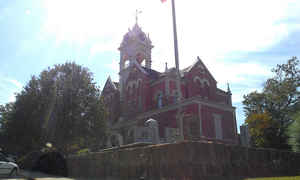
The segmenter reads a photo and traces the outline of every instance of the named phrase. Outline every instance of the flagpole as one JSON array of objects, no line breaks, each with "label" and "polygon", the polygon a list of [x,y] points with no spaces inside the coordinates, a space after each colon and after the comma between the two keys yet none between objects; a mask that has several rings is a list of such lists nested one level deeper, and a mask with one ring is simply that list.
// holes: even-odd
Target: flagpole
[{"label": "flagpole", "polygon": [[174,41],[175,59],[176,67],[176,71],[177,69],[179,74],[179,67],[178,52],[178,47],[177,34],[176,19],[175,5],[175,1],[173,0],[172,1],[172,11],[173,25]]},{"label": "flagpole", "polygon": [[176,21],[175,3],[175,0],[172,0],[172,12],[173,24],[174,42],[175,63],[176,66],[177,78],[176,84],[178,92],[178,99],[179,106],[177,114],[177,119],[180,121],[178,122],[180,137],[179,135],[179,140],[184,140],[183,132],[183,128],[182,103],[182,98],[181,85],[181,81],[179,65],[178,48],[177,32]]}]

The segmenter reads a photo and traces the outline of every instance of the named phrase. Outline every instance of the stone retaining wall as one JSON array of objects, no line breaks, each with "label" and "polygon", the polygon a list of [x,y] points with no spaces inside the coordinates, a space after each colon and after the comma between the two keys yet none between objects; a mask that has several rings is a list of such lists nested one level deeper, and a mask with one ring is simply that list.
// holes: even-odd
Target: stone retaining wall
[{"label": "stone retaining wall", "polygon": [[226,179],[241,179],[245,177],[289,176],[300,175],[300,153],[281,151],[266,149],[261,149],[247,148],[239,146],[200,142],[184,142],[180,143],[156,145],[125,149],[94,153],[82,156],[73,156],[68,158],[67,161],[69,176],[74,177],[80,177],[105,179],[128,180],[140,179],[157,180],[161,179],[168,180],[175,180]]}]

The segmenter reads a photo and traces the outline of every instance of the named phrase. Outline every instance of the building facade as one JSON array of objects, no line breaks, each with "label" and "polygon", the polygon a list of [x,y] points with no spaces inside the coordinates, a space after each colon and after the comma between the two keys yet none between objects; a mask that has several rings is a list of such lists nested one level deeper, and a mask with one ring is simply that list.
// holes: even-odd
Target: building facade
[{"label": "building facade", "polygon": [[182,95],[182,101],[178,100],[179,92],[176,85],[176,68],[165,68],[165,72],[159,72],[151,68],[151,51],[153,46],[149,36],[144,33],[137,23],[124,35],[123,40],[119,48],[120,54],[120,61],[119,82],[113,82],[109,76],[102,91],[102,96],[107,107],[108,114],[107,124],[111,132],[110,137],[108,142],[108,146],[112,146],[132,143],[137,142],[147,142],[149,139],[149,132],[144,122],[150,118],[155,119],[158,124],[158,136],[161,143],[174,141],[175,136],[179,131],[179,119],[177,113],[180,109],[184,139],[199,140],[203,139],[207,140],[211,140],[234,144],[238,143],[238,139],[236,126],[235,109],[232,105],[232,99],[230,89],[226,91],[217,88],[217,82],[198,56],[195,63],[184,69],[180,70],[180,92]]}]

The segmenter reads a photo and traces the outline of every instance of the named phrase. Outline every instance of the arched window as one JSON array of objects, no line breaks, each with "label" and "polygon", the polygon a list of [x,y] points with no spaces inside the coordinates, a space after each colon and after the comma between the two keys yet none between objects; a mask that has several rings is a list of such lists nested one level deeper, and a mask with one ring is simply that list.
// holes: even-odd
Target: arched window
[{"label": "arched window", "polygon": [[138,79],[137,84],[138,89],[137,87],[138,94],[137,92],[138,103],[138,106],[141,110],[142,106],[142,80],[140,79]]},{"label": "arched window", "polygon": [[179,95],[177,91],[174,91],[174,94],[173,99],[174,97],[173,102],[176,103],[178,101]]},{"label": "arched window", "polygon": [[159,93],[157,98],[157,102],[158,108],[162,108],[163,104],[163,98],[162,93]]},{"label": "arched window", "polygon": [[204,80],[203,78],[202,83],[206,83],[204,85],[206,84],[209,88],[210,85],[209,80],[205,79]]},{"label": "arched window", "polygon": [[202,82],[202,81],[199,76],[195,76],[193,79],[193,81],[195,85],[194,87],[196,88],[193,90],[192,91],[197,95],[201,95],[201,88],[203,87]]},{"label": "arched window", "polygon": [[138,86],[141,87],[142,83],[142,79],[138,79],[137,82]]},{"label": "arched window", "polygon": [[196,83],[201,83],[201,80],[199,76],[195,76],[193,79],[193,82]]},{"label": "arched window", "polygon": [[210,92],[209,82],[208,81],[204,81],[204,85],[205,93],[206,97],[209,97],[209,90]]},{"label": "arched window", "polygon": [[129,85],[128,87],[127,96],[130,97],[131,93],[131,86]]},{"label": "arched window", "polygon": [[155,105],[154,106],[158,108],[161,108],[163,105],[163,93],[160,91],[159,91],[155,93],[154,98],[154,103]]},{"label": "arched window", "polygon": [[129,60],[126,60],[125,63],[124,68],[128,68],[130,63]]},{"label": "arched window", "polygon": [[136,87],[135,82],[132,87],[132,94],[133,96],[136,95]]},{"label": "arched window", "polygon": [[146,65],[146,60],[144,59],[143,61],[142,59],[141,66],[145,67]]}]

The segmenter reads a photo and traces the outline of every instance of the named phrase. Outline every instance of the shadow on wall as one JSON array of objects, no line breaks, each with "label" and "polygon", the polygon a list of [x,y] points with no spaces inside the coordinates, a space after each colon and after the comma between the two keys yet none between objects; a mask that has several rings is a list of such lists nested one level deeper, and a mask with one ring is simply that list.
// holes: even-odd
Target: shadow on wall
[{"label": "shadow on wall", "polygon": [[[66,160],[63,155],[59,154],[61,153],[55,151],[49,152],[44,153],[40,151],[34,151],[36,152],[32,152],[27,155],[21,160],[18,163],[21,169],[23,169],[29,171],[30,173],[34,173],[34,172],[31,171],[37,171],[42,172],[48,174],[60,176],[65,176],[65,178],[68,174],[66,162]],[[25,174],[29,174],[27,173],[25,172]],[[35,174],[39,174],[37,173],[35,173]]]},{"label": "shadow on wall", "polygon": [[67,168],[66,161],[63,155],[62,155],[58,152],[49,152],[45,154],[41,155],[32,170],[35,171],[43,172],[47,174],[49,174],[61,176],[67,176],[68,174]]},{"label": "shadow on wall", "polygon": [[203,179],[208,180],[236,180],[241,180],[250,177],[263,177],[286,176],[292,176],[299,175],[300,169],[300,153],[296,153],[284,151],[280,151],[269,149],[260,149],[248,148],[235,145],[229,145],[206,142],[199,142],[185,141],[185,142],[169,144],[162,144],[143,147],[139,147],[92,153],[82,156],[72,156],[67,159],[68,171],[70,177],[81,178],[116,179],[129,180],[142,179],[157,180],[161,179],[168,180],[199,180]]}]

